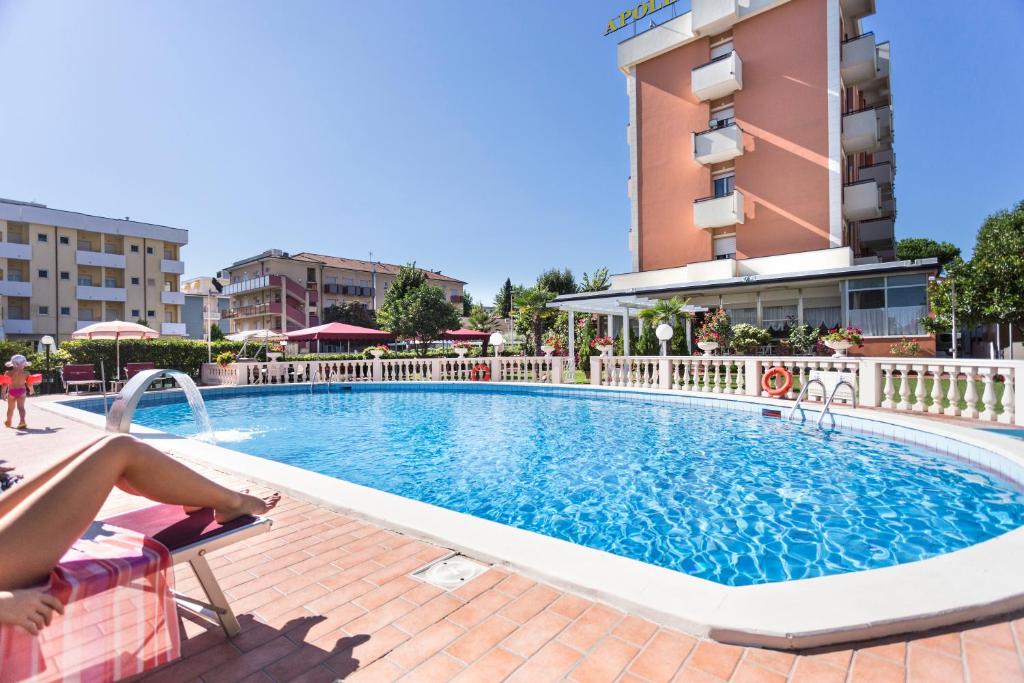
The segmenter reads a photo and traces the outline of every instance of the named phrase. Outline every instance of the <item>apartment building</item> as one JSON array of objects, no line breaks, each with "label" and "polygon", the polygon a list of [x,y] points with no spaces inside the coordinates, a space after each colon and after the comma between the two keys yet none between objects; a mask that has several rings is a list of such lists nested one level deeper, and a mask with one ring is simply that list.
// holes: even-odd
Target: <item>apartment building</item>
[{"label": "apartment building", "polygon": [[184,295],[178,287],[184,268],[180,249],[189,242],[187,230],[123,219],[109,218],[50,208],[42,204],[0,199],[0,307],[2,311],[0,337],[34,341],[47,334],[59,341],[69,338],[72,332],[93,322],[111,320],[145,321],[164,335],[185,335],[185,328],[181,320]]},{"label": "apartment building", "polygon": [[230,332],[228,322],[223,316],[230,306],[230,298],[221,292],[227,282],[219,278],[208,276],[201,276],[184,280],[181,284],[181,290],[185,296],[185,302],[182,311],[182,321],[186,327],[186,337],[205,340],[211,325],[216,326],[226,333]]},{"label": "apartment building", "polygon": [[926,314],[926,277],[938,270],[933,262],[895,262],[894,233],[895,218],[892,96],[889,45],[863,30],[862,19],[875,11],[875,0],[692,0],[690,11],[670,17],[652,16],[651,27],[618,43],[618,64],[627,81],[630,174],[627,185],[631,220],[628,241],[633,272],[615,275],[611,292],[601,296],[687,296],[698,305],[726,308],[733,321],[760,325],[780,334],[797,322],[826,328],[848,324],[863,328],[871,340],[864,352],[887,349],[892,338],[919,337],[929,345],[919,320]]},{"label": "apartment building", "polygon": [[[237,262],[221,272],[228,281],[223,293],[230,297],[231,303],[224,316],[229,319],[232,333],[258,329],[290,331],[320,324],[324,311],[334,305],[355,302],[369,310],[375,310],[400,269],[399,265],[303,252],[292,254],[278,250],[271,250]],[[435,271],[425,270],[429,283],[441,288],[452,305],[462,305],[465,282]]]}]

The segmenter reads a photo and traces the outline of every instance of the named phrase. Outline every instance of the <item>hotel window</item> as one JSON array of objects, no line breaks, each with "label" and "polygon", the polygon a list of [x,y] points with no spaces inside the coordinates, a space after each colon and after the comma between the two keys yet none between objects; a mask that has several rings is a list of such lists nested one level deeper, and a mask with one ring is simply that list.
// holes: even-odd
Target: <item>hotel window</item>
[{"label": "hotel window", "polygon": [[49,307],[47,306],[39,306],[38,309],[38,314],[42,316],[48,316],[49,314]]},{"label": "hotel window", "polygon": [[132,309],[131,313],[131,317],[138,319],[138,318],[140,314],[140,310],[138,309]]},{"label": "hotel window", "polygon": [[848,281],[849,324],[864,331],[865,336],[895,336],[924,334],[920,321],[927,313],[926,274],[858,279]]},{"label": "hotel window", "polygon": [[137,245],[130,245],[130,251],[133,253],[138,253],[139,251],[139,246]]},{"label": "hotel window", "polygon": [[130,279],[132,285],[139,285],[140,283],[140,278],[138,277],[131,277],[131,281]]},{"label": "hotel window", "polygon": [[92,275],[80,275],[77,280],[77,284],[80,286],[92,286],[93,284]]},{"label": "hotel window", "polygon": [[148,311],[147,312],[147,317],[151,319],[155,317],[155,312],[156,311],[150,310]]},{"label": "hotel window", "polygon": [[713,243],[713,254],[715,260],[720,260],[735,259],[736,253],[736,235],[728,235],[714,238]]},{"label": "hotel window", "polygon": [[733,192],[735,183],[735,175],[733,170],[713,178],[713,197],[724,197],[729,195]]},{"label": "hotel window", "polygon": [[68,245],[69,243],[69,238],[66,236],[60,236],[59,239],[59,243],[63,245]]},{"label": "hotel window", "polygon": [[42,233],[38,233],[37,236],[37,241],[43,243],[49,242],[48,241],[48,237],[47,235]]},{"label": "hotel window", "polygon": [[67,271],[61,271],[60,274],[60,279],[65,281],[70,279],[70,273]]},{"label": "hotel window", "polygon": [[719,128],[727,126],[734,122],[735,111],[732,105],[720,107],[711,112],[711,118],[709,122],[709,128]]},{"label": "hotel window", "polygon": [[344,278],[344,285],[349,286],[353,286],[354,282],[353,278]]},{"label": "hotel window", "polygon": [[147,247],[146,249],[146,253],[151,255],[152,253],[153,255],[154,251],[153,247]]},{"label": "hotel window", "polygon": [[117,282],[116,278],[112,277],[107,277],[104,281],[104,286],[107,288],[118,288],[119,286],[118,282]]},{"label": "hotel window", "polygon": [[60,315],[61,315],[65,316],[70,315],[70,307],[61,307],[60,310]]},{"label": "hotel window", "polygon": [[771,302],[762,304],[762,326],[766,329],[773,331],[781,331],[796,324],[798,315],[798,307],[796,303],[789,303]]},{"label": "hotel window", "polygon": [[38,277],[41,278],[48,278],[48,270],[44,269],[39,269],[37,272]]}]

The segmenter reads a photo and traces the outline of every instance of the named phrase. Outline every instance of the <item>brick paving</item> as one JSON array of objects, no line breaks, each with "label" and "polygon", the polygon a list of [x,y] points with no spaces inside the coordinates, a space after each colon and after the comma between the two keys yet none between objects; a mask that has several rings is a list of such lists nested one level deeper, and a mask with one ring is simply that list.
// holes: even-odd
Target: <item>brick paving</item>
[{"label": "brick paving", "polygon": [[[273,513],[274,529],[250,544],[228,548],[211,556],[211,562],[239,617],[243,631],[231,641],[209,625],[183,617],[183,658],[140,679],[152,683],[204,682],[431,681],[510,681],[734,682],[964,682],[974,683],[1024,681],[1024,615],[966,628],[862,644],[857,647],[798,653],[738,647],[693,637],[497,567],[449,593],[408,576],[415,569],[450,552],[446,549],[295,498],[285,498]],[[7,429],[0,433],[0,457],[29,473],[86,436],[89,428],[37,410],[30,421],[38,431],[20,436]],[[102,512],[112,515],[146,503],[115,491]],[[226,485],[263,490],[243,478],[196,467]],[[177,589],[198,597],[199,586],[187,568],[178,568]]]}]

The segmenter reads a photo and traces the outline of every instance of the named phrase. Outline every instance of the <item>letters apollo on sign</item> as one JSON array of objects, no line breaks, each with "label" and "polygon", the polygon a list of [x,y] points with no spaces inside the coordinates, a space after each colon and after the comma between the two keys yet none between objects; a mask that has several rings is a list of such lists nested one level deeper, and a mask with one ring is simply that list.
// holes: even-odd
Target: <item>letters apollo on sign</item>
[{"label": "letters apollo on sign", "polygon": [[643,2],[630,9],[628,9],[608,21],[605,36],[621,29],[628,25],[629,23],[637,21],[652,13],[674,4],[678,1],[676,0],[648,0],[647,2]]}]

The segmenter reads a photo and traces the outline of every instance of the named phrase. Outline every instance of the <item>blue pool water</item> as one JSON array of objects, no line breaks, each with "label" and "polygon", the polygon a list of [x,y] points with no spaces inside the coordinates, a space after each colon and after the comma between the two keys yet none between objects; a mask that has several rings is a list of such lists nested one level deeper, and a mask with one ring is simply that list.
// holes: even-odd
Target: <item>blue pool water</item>
[{"label": "blue pool water", "polygon": [[[727,585],[747,585],[869,569],[918,560],[969,546],[1024,525],[1024,494],[1001,479],[924,449],[857,433],[827,432],[750,413],[671,403],[584,394],[450,388],[443,391],[378,389],[356,386],[352,392],[311,395],[307,392],[251,394],[206,401],[222,446],[286,463],[377,489],[668,568]],[[189,407],[183,402],[139,408],[135,422],[183,436],[196,433]]]}]

